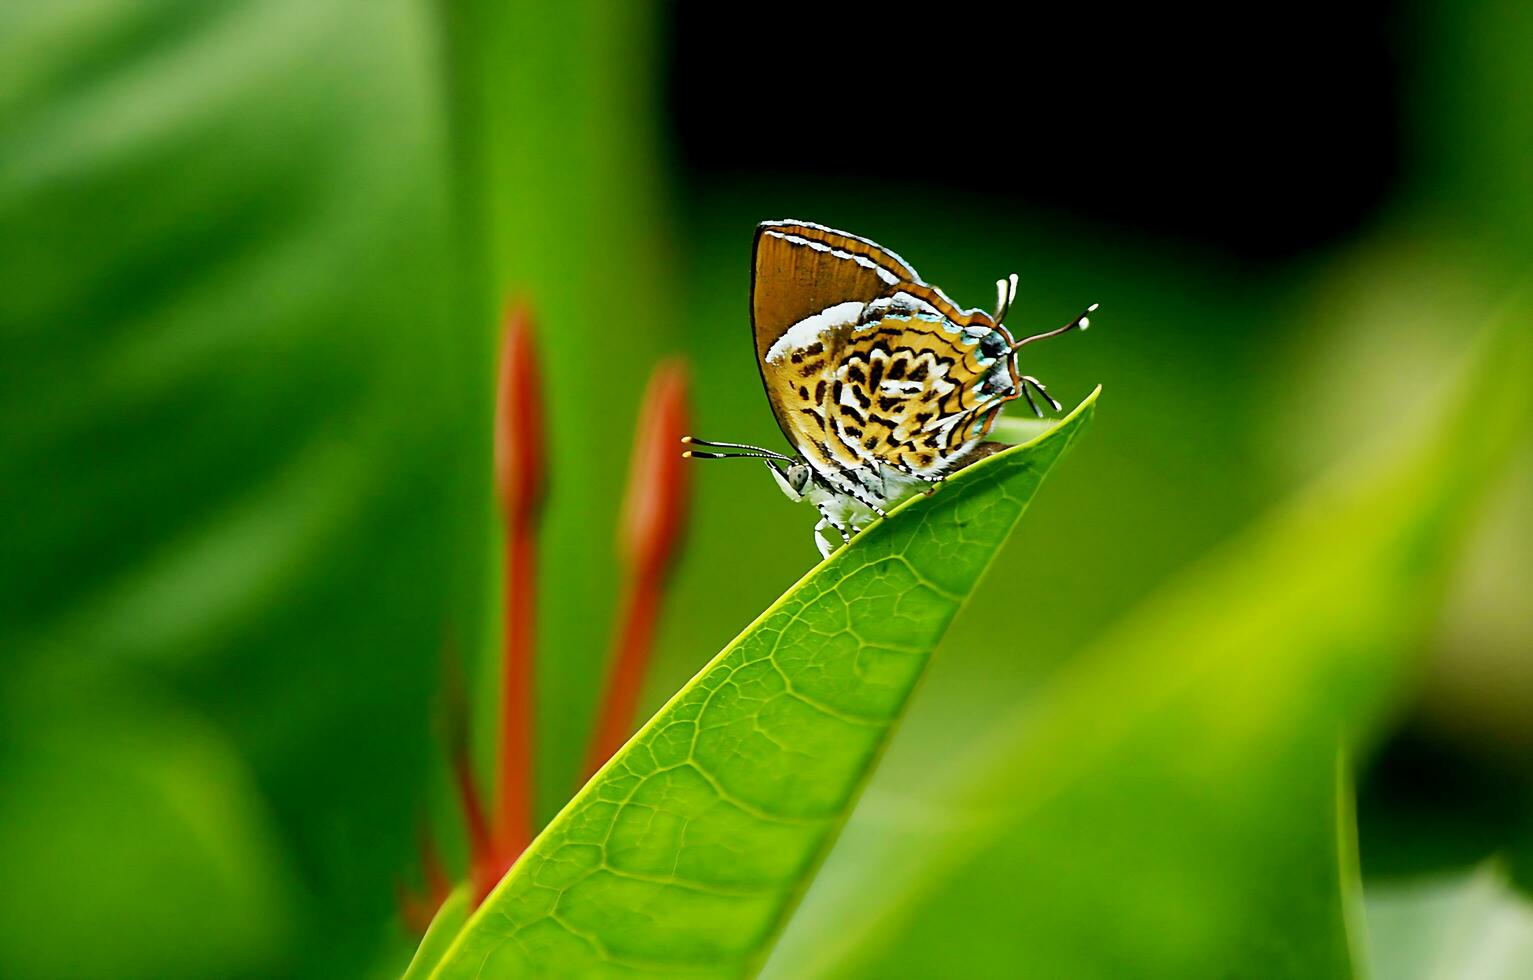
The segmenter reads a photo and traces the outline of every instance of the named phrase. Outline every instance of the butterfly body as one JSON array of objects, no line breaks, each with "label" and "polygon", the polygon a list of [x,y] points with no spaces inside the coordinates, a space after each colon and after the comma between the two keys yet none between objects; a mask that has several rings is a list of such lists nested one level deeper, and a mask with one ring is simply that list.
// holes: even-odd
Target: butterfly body
[{"label": "butterfly body", "polygon": [[[800,459],[788,462],[786,466],[769,461],[768,468],[785,495],[794,502],[807,501],[814,505],[821,515],[821,519],[814,529],[816,543],[823,557],[828,555],[836,547],[831,532],[839,532],[843,540],[881,516],[882,509],[876,511],[856,498],[833,488],[827,481],[817,478],[807,462]],[[923,485],[918,482],[908,490],[911,496]]]},{"label": "butterfly body", "polygon": [[[832,550],[831,529],[844,540],[900,502],[922,492],[986,452],[985,437],[1004,404],[1025,394],[1029,382],[1047,397],[1035,380],[1018,373],[1015,342],[1001,322],[1015,293],[1016,277],[999,282],[1000,298],[996,312],[960,308],[939,289],[924,282],[901,257],[870,241],[806,221],[766,221],[757,227],[752,259],[752,327],[762,380],[777,422],[796,453],[790,457],[752,447],[718,443],[762,457],[789,499],[811,501],[822,515],[815,537],[823,555]],[[1086,323],[1084,315],[1058,332]]]}]

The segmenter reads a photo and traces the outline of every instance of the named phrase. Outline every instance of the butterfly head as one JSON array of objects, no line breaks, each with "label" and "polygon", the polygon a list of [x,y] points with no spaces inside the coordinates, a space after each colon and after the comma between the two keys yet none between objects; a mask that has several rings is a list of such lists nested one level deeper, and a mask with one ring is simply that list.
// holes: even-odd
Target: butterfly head
[{"label": "butterfly head", "polygon": [[767,465],[775,481],[786,496],[794,502],[802,501],[808,492],[812,478],[812,470],[807,462],[800,460],[783,465],[770,461]]},{"label": "butterfly head", "polygon": [[[1027,337],[1010,345],[1005,352],[1009,357],[1010,362],[1014,364],[1019,350],[1028,344],[1058,336],[1073,330],[1085,331],[1090,325],[1089,315],[1097,310],[1098,304],[1092,303],[1077,317],[1059,328]],[[1041,418],[1043,413],[1034,401],[1030,388],[1051,405],[1056,412],[1062,410],[1060,403],[1050,395],[1041,383],[1029,375],[1017,375],[1018,389],[1012,392],[1013,397],[1020,392],[1036,415]]]}]

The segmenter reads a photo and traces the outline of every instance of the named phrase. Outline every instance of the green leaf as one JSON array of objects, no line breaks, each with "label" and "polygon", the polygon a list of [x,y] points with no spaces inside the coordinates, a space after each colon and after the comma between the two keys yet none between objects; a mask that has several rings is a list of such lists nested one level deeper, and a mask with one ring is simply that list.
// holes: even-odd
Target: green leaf
[{"label": "green leaf", "polygon": [[1362,746],[1407,679],[1411,652],[1432,618],[1443,581],[1487,484],[1496,477],[1527,430],[1533,353],[1526,306],[1508,311],[1446,415],[1415,431],[1403,450],[1325,482],[1252,529],[1111,631],[974,752],[954,779],[945,836],[865,857],[861,887],[843,887],[841,904],[806,907],[801,935],[788,937],[771,975],[806,976],[1335,977],[1353,973],[1350,818],[1339,835],[1333,768],[1338,742]]},{"label": "green leaf", "polygon": [[423,980],[431,975],[466,922],[470,909],[471,886],[466,882],[458,885],[450,894],[438,910],[420,943],[401,980]]},{"label": "green leaf", "polygon": [[204,720],[161,698],[127,686],[70,684],[63,688],[13,687],[0,694],[0,770],[5,776],[0,797],[0,861],[13,895],[0,918],[0,957],[6,976],[161,977],[255,976],[273,973],[295,931],[290,912],[295,898],[292,877],[248,772],[224,736]]},{"label": "green leaf", "polygon": [[467,925],[435,975],[747,975],[755,970],[826,852],[886,743],[945,628],[1020,518],[1044,476],[1082,430],[1094,407],[1095,393],[1048,434],[963,469],[934,494],[910,501],[804,577],[675,696],[551,823]]},{"label": "green leaf", "polygon": [[[183,714],[223,748],[207,778],[250,786],[195,823],[199,853],[247,852],[253,881],[298,876],[285,907],[250,902],[137,930],[134,918],[81,897],[12,887],[0,899],[0,920],[38,923],[24,940],[36,975],[78,975],[80,937],[123,958],[108,974],[181,975],[200,949],[230,949],[225,975],[248,967],[236,950],[259,934],[259,973],[343,974],[368,959],[381,923],[393,917],[390,882],[413,863],[414,825],[434,757],[428,716],[440,646],[449,630],[473,644],[482,621],[478,545],[488,537],[489,320],[466,315],[450,207],[453,179],[432,5],[394,0],[358,7],[296,0],[162,3],[9,2],[0,13],[0,473],[0,654],[8,691],[77,684],[147,690],[155,707],[107,730],[92,725],[86,706],[60,701],[82,743],[99,731],[104,758],[129,745],[148,752]],[[142,819],[116,820],[109,809],[63,815],[51,825],[60,852],[173,853],[189,831],[175,811],[142,809]],[[174,860],[98,876],[100,891],[209,912],[222,894],[193,860]],[[98,765],[84,748],[58,758],[56,785],[93,785]],[[5,803],[45,817],[49,786],[32,780]],[[247,848],[248,826],[273,828],[275,848]],[[10,751],[34,759],[47,749],[19,730]],[[11,962],[10,933],[0,934],[0,962]]]}]

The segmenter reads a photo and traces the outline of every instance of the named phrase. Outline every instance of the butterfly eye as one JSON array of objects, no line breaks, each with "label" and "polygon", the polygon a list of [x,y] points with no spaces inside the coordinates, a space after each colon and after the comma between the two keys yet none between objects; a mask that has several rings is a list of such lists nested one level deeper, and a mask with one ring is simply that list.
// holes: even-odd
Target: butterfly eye
[{"label": "butterfly eye", "polygon": [[795,491],[802,494],[807,488],[809,481],[809,467],[805,464],[796,464],[788,468],[788,481]]},{"label": "butterfly eye", "polygon": [[1009,346],[1004,336],[998,331],[992,330],[981,338],[979,346],[982,354],[989,359],[998,359],[1007,353]]}]

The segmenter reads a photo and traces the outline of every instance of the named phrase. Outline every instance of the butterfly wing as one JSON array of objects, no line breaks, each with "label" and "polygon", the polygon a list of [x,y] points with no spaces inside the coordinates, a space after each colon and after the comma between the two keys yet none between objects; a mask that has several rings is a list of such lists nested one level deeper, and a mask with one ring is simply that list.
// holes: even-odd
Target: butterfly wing
[{"label": "butterfly wing", "polygon": [[964,329],[932,311],[909,313],[897,311],[876,317],[852,332],[843,345],[825,404],[833,451],[846,450],[867,467],[888,466],[902,473],[932,479],[963,464],[971,450],[978,444],[1005,403],[1016,397],[1009,356],[991,357],[984,351],[983,334]]},{"label": "butterfly wing", "polygon": [[773,221],[758,226],[753,252],[752,325],[762,379],[777,420],[787,438],[825,480],[849,495],[882,504],[890,501],[889,472],[932,478],[958,465],[1017,389],[1009,335],[981,310],[960,310],[943,292],[925,283],[902,258],[870,241],[804,221]]},{"label": "butterfly wing", "polygon": [[914,270],[897,255],[869,241],[811,223],[787,220],[762,222],[757,228],[753,249],[751,302],[753,331],[758,357],[764,360],[769,350],[788,330],[805,319],[846,302],[869,302],[885,295],[902,283],[920,281]]}]

